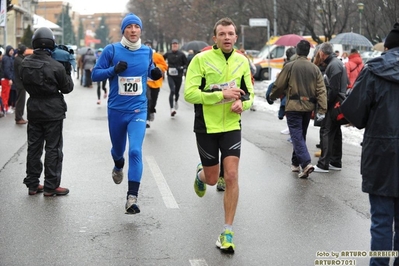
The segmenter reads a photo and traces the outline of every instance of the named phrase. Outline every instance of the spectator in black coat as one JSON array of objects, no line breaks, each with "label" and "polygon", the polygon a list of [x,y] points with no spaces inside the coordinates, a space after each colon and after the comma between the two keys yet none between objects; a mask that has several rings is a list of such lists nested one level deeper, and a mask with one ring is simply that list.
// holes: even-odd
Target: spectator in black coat
[{"label": "spectator in black coat", "polygon": [[[399,121],[397,117],[399,106],[399,77],[398,73],[399,63],[399,24],[397,22],[384,41],[385,52],[380,56],[368,61],[355,82],[351,93],[343,103],[341,109],[346,119],[353,125],[360,129],[365,128],[362,149],[361,161],[362,191],[369,194],[371,218],[371,251],[399,251],[399,133]],[[389,255],[385,257],[370,257],[370,265],[389,265]],[[399,258],[395,256],[394,265],[399,265]]]}]

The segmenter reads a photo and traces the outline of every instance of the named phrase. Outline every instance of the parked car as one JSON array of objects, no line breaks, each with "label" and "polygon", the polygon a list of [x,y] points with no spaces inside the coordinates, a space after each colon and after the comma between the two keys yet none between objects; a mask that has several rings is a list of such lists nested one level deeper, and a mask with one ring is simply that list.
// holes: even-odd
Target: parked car
[{"label": "parked car", "polygon": [[380,51],[368,51],[361,53],[361,55],[363,63],[365,63],[369,60],[376,57],[380,56],[383,53]]},{"label": "parked car", "polygon": [[[278,45],[272,44],[274,45],[265,45],[261,50],[258,55],[253,61],[256,67],[256,72],[254,76],[255,80],[269,80],[273,76],[269,74],[269,68],[282,69],[285,61],[286,55],[286,50],[293,46],[284,46]],[[313,57],[314,53],[314,49],[315,48],[311,47],[308,57],[309,61]]]},{"label": "parked car", "polygon": [[246,50],[247,55],[248,55],[253,58],[256,58],[258,55],[260,51],[258,50]]}]

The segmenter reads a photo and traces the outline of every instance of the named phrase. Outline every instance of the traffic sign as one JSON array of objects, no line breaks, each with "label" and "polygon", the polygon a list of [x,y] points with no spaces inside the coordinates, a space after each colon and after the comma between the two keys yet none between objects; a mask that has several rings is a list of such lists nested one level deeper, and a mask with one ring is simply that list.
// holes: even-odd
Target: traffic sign
[{"label": "traffic sign", "polygon": [[260,18],[250,18],[249,21],[249,25],[252,27],[266,27],[270,24],[269,23],[268,19]]}]

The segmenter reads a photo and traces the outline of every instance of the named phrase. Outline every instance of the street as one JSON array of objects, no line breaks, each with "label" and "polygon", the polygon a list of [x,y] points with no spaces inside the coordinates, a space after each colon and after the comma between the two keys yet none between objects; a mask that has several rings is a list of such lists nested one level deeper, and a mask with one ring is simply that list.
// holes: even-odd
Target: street
[{"label": "street", "polygon": [[[236,251],[234,255],[221,253],[214,245],[224,223],[223,193],[209,186],[203,198],[196,197],[193,187],[196,167],[199,161],[193,130],[194,106],[184,101],[182,86],[176,118],[170,118],[168,99],[169,90],[166,80],[159,95],[155,120],[147,130],[143,151],[144,170],[139,196],[140,214],[127,216],[124,212],[127,187],[127,166],[124,170],[125,178],[119,186],[113,183],[111,176],[113,163],[110,153],[111,146],[108,133],[106,101],[97,106],[96,83],[92,89],[81,87],[75,78],[75,90],[65,97],[68,105],[67,117],[64,122],[64,159],[61,186],[71,189],[69,195],[61,197],[28,196],[27,189],[22,183],[26,168],[26,125],[16,125],[13,114],[0,119],[2,140],[0,144],[0,177],[3,187],[0,191],[0,198],[4,201],[0,208],[0,265],[102,265],[166,265],[180,266],[233,265],[237,266],[268,265],[321,265],[318,260],[340,260],[343,265],[368,265],[369,257],[351,251],[369,251],[370,223],[368,195],[361,191],[360,161],[361,145],[343,142],[343,170],[326,173],[312,173],[308,179],[299,179],[290,169],[292,146],[280,131],[286,127],[286,121],[277,119],[277,114],[260,110],[244,112],[242,116],[243,136],[240,166],[240,197],[234,225]],[[308,131],[307,142],[313,165],[317,163],[317,158],[313,156],[319,137],[319,129],[311,124]]]}]

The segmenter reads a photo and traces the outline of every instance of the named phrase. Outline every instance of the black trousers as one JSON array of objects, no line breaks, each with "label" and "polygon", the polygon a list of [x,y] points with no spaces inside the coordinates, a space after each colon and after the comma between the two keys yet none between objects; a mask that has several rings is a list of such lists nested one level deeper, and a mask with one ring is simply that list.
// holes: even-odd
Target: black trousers
[{"label": "black trousers", "polygon": [[41,122],[29,121],[27,128],[28,138],[28,144],[27,157],[26,172],[27,176],[24,180],[24,184],[28,187],[36,188],[39,184],[39,179],[43,170],[43,164],[41,160],[44,148],[45,152],[44,161],[44,185],[45,189],[50,190],[60,187],[62,169],[63,155],[62,148],[63,150],[63,137],[62,133],[63,129],[63,120],[58,120],[56,121],[49,121]]},{"label": "black trousers", "polygon": [[147,115],[147,119],[148,121],[151,113],[156,113],[156,109],[155,109],[157,102],[158,97],[160,90],[160,88],[153,88],[147,87],[147,92],[148,108]]},{"label": "black trousers", "polygon": [[168,84],[170,88],[169,100],[170,108],[174,108],[174,102],[177,102],[179,98],[179,93],[182,82],[182,77],[178,76],[168,76]]},{"label": "black trousers", "polygon": [[26,92],[22,85],[20,88],[19,86],[14,86],[16,87],[17,95],[15,106],[15,119],[16,121],[24,119],[23,118],[23,116],[25,108],[26,96]]},{"label": "black trousers", "polygon": [[323,169],[329,169],[329,164],[341,168],[342,166],[342,135],[341,126],[333,121],[330,114],[330,111],[328,111],[325,118],[322,122],[321,129],[320,128],[321,134],[320,144],[321,146],[321,155],[316,166]]},{"label": "black trousers", "polygon": [[85,72],[84,79],[84,86],[88,87],[92,86],[91,71],[92,70],[88,69],[83,71]]},{"label": "black trousers", "polygon": [[107,87],[106,89],[107,80],[108,79],[101,81],[97,82],[97,96],[99,101],[101,98],[101,89],[103,90],[106,95],[107,91]]}]

